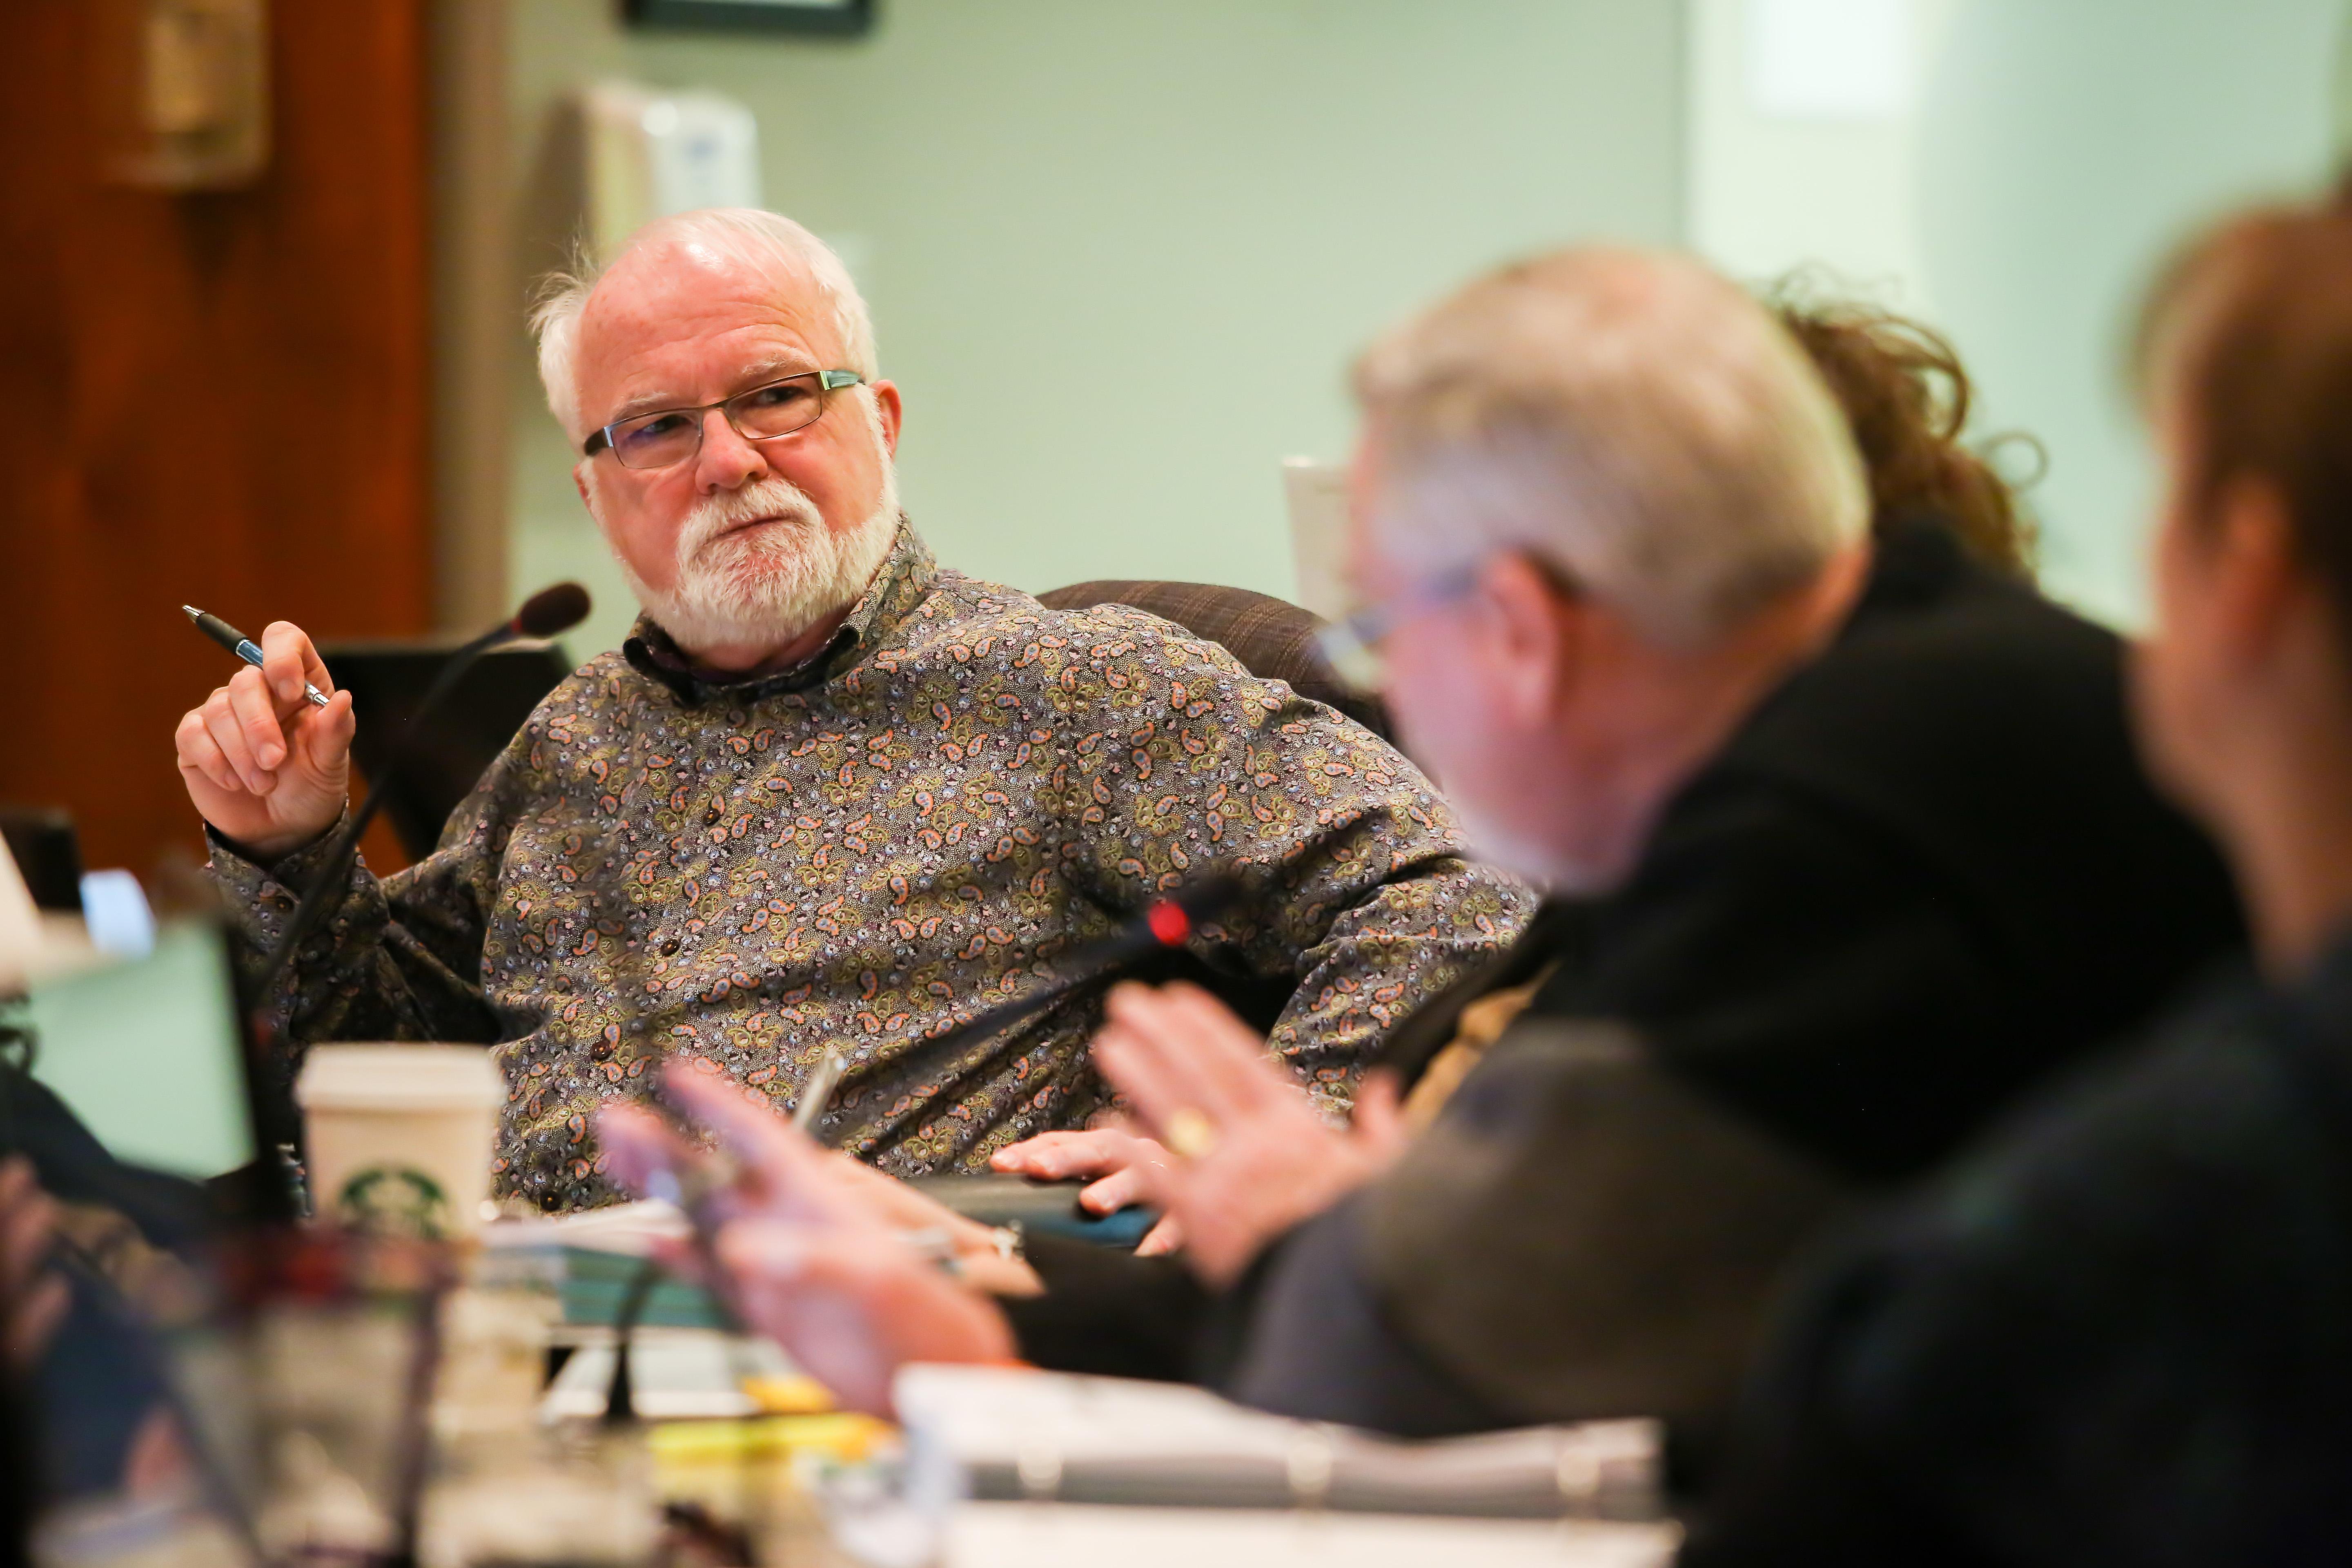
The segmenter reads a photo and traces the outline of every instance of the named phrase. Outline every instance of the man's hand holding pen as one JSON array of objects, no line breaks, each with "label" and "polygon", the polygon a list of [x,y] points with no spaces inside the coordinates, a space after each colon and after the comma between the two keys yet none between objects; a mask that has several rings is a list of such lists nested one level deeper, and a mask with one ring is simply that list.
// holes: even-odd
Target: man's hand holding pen
[{"label": "man's hand holding pen", "polygon": [[[178,765],[194,805],[206,822],[252,857],[266,863],[302,847],[331,830],[344,810],[355,721],[349,694],[338,691],[310,638],[299,627],[283,621],[270,624],[259,640],[265,661],[243,668],[182,719],[175,734]],[[307,700],[306,683],[330,695],[323,708]]]}]

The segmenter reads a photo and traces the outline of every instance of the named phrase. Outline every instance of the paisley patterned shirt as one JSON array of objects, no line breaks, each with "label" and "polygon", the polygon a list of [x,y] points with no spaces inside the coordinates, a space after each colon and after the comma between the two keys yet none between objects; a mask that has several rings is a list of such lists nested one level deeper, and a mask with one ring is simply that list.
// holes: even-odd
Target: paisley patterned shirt
[{"label": "paisley patterned shirt", "polygon": [[[1464,860],[1456,829],[1426,780],[1378,738],[1161,620],[1120,605],[1057,613],[1021,593],[940,570],[904,523],[890,556],[827,650],[789,674],[716,685],[697,679],[657,627],[642,619],[623,652],[596,657],[549,696],[457,811],[432,857],[382,881],[358,865],[340,907],[297,955],[281,1005],[289,1038],[493,1041],[509,1085],[496,1165],[498,1189],[558,1210],[611,1200],[592,1121],[600,1101],[650,1092],[649,1068],[669,1056],[700,1057],[787,1107],[829,1046],[851,1065],[819,1128],[827,1140],[901,1173],[974,1167],[1017,1138],[1081,1123],[1106,1098],[1084,1047],[1100,1016],[1097,986],[1003,1032],[937,1051],[929,1043],[982,1009],[1057,978],[1059,960],[1167,889],[1216,865],[1240,871],[1254,895],[1190,943],[1200,962],[1286,994],[1270,1044],[1318,1094],[1338,1104],[1378,1037],[1456,973],[1509,941],[1533,906],[1517,884]],[[264,868],[216,841],[212,863],[237,913],[246,963],[258,963],[313,869],[316,847]]]}]

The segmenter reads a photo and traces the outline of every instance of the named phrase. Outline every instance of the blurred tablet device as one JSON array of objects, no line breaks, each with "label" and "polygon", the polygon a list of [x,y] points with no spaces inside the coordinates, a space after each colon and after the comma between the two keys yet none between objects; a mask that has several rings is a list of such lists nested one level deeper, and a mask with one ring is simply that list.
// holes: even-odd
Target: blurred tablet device
[{"label": "blurred tablet device", "polygon": [[1030,1232],[1055,1235],[1124,1250],[1135,1247],[1158,1218],[1156,1212],[1135,1205],[1104,1216],[1083,1210],[1076,1200],[1084,1184],[1076,1181],[1045,1183],[1021,1176],[991,1173],[939,1175],[911,1178],[908,1184],[958,1215],[990,1226],[1018,1225]]},{"label": "blurred tablet device", "polygon": [[31,1036],[29,1075],[54,1092],[117,1161],[203,1182],[251,1164],[263,1151],[258,1077],[253,1070],[225,932],[211,920],[189,919],[164,923],[147,956],[40,980],[32,986],[22,1016]]}]

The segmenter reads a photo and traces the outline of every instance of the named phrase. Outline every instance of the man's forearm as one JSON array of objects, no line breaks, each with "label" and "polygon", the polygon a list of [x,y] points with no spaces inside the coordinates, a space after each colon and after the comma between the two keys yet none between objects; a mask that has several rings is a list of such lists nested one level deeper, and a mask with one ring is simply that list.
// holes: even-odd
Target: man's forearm
[{"label": "man's forearm", "polygon": [[[382,882],[355,857],[335,903],[306,935],[273,996],[256,998],[257,1005],[278,1013],[289,1039],[430,1039],[489,1041],[497,1028],[472,973],[455,970],[399,928]],[[213,832],[210,868],[231,915],[238,966],[250,984],[284,937],[301,896],[323,868],[336,836],[331,833],[267,867],[246,858],[236,846]]]},{"label": "man's forearm", "polygon": [[1536,906],[1532,893],[1501,874],[1449,854],[1438,853],[1364,889],[1354,903],[1333,918],[1320,940],[1304,952],[1296,992],[1271,1035],[1270,1044],[1320,1100],[1338,1106],[1386,1037],[1454,980],[1507,948],[1523,929]]}]

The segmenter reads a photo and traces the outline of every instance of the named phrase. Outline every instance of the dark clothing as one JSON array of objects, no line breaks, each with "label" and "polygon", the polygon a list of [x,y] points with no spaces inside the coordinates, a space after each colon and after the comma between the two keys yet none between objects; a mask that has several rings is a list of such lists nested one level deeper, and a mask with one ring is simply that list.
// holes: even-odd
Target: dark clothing
[{"label": "dark clothing", "polygon": [[1044,1295],[1003,1300],[1026,1357],[1061,1372],[1181,1381],[1190,1369],[1210,1296],[1179,1259],[1114,1251],[1084,1240],[1039,1232],[1026,1237],[1025,1257],[1049,1288]]},{"label": "dark clothing", "polygon": [[1949,534],[1914,528],[1885,539],[1865,596],[1833,647],[1783,685],[1669,806],[1627,888],[1595,908],[1586,962],[1562,971],[1539,1005],[1554,1016],[1622,1019],[1634,1026],[1675,1073],[1815,1157],[1859,1176],[1906,1176],[1938,1162],[2018,1091],[2062,1061],[2137,1023],[2241,932],[2228,876],[2204,837],[2151,793],[2127,731],[2116,637],[1967,559]]},{"label": "dark clothing", "polygon": [[121,1486],[138,1429],[166,1395],[151,1340],[108,1273],[105,1250],[86,1245],[89,1235],[104,1236],[118,1248],[125,1237],[193,1258],[218,1237],[226,1217],[215,1193],[175,1176],[123,1163],[109,1152],[53,1090],[14,1065],[0,1065],[0,1156],[22,1157],[31,1164],[41,1190],[62,1205],[59,1246],[79,1251],[87,1267],[70,1275],[70,1307],[26,1378],[19,1382],[0,1373],[0,1454],[19,1447],[28,1458],[23,1469],[0,1471],[0,1533],[11,1489],[21,1505],[37,1490],[51,1500],[112,1491]]},{"label": "dark clothing", "polygon": [[[1884,537],[1867,591],[1832,647],[1788,679],[1669,804],[1623,889],[1548,918],[1530,938],[1560,965],[1400,1165],[1352,1202],[1298,1227],[1219,1310],[1229,1326],[1212,1380],[1241,1399],[1297,1415],[1361,1419],[1403,1433],[1630,1414],[1707,1415],[1728,1403],[1780,1264],[1857,1192],[1927,1167],[2052,1069],[2147,1018],[2186,976],[2242,940],[2233,897],[2210,846],[2148,791],[2126,733],[2116,639],[1971,562],[1945,530],[1916,523]],[[1352,1336],[1315,1331],[1341,1288],[1361,1296]],[[1433,1374],[1451,1385],[1448,1399],[1390,1397]],[[1024,1340],[1024,1353],[1052,1363],[1053,1345]]]},{"label": "dark clothing", "polygon": [[2282,994],[2242,981],[2171,1023],[2155,1041],[2038,1107],[1930,1192],[1853,1237],[1808,1285],[1756,1388],[1728,1476],[1685,1558],[1695,1566],[1769,1563],[2104,1564],[2336,1563],[2352,1560],[2352,934],[2307,979]]}]

